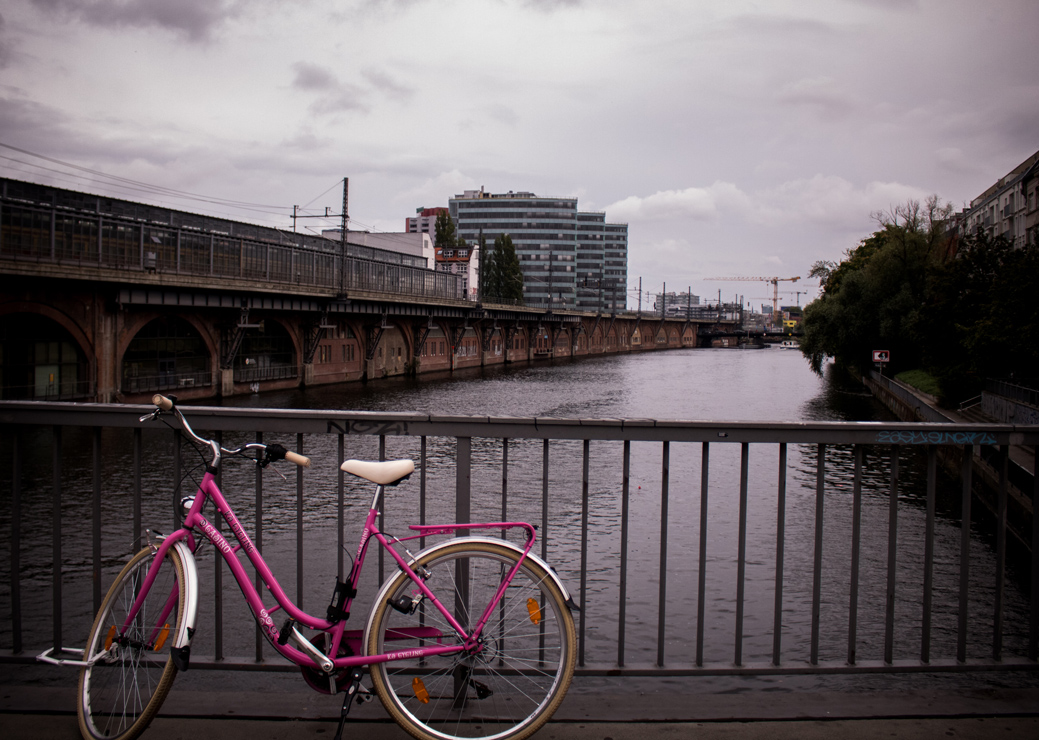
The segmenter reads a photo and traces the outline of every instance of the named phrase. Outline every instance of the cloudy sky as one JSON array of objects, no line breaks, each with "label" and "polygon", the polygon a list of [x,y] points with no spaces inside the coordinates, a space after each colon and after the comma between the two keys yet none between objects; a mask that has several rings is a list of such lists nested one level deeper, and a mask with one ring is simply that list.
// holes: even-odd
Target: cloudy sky
[{"label": "cloudy sky", "polygon": [[349,176],[352,228],[397,232],[417,207],[441,206],[462,189],[525,190],[549,196],[577,196],[582,210],[605,210],[609,221],[629,223],[629,287],[684,289],[729,300],[739,293],[756,304],[771,292],[766,284],[704,281],[713,276],[804,276],[815,260],[836,259],[872,230],[871,213],[935,193],[959,208],[1039,148],[1039,2],[1032,0],[345,0],[334,2],[249,0],[7,0],[0,9],[0,144],[0,175],[285,227],[293,205],[339,212],[342,177]]}]

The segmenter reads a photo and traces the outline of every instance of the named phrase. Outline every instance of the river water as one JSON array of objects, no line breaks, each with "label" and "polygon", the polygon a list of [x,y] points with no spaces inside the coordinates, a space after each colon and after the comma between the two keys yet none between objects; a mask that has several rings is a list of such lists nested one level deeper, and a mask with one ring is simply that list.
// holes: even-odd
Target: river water
[{"label": "river water", "polygon": [[[866,421],[892,418],[860,386],[843,381],[829,366],[825,378],[812,373],[799,351],[769,350],[695,349],[595,358],[428,377],[319,388],[232,400],[233,405],[419,412],[433,414],[541,416],[571,418],[646,418],[721,421]],[[616,661],[620,512],[620,443],[598,442],[591,447],[588,590],[585,596],[586,661],[599,664]],[[661,485],[661,444],[632,444],[630,541],[626,663],[651,665],[656,660],[659,588]],[[669,667],[692,665],[695,654],[700,444],[671,444],[669,460],[669,504],[665,660]],[[738,517],[739,445],[712,444],[704,661],[722,663],[733,660]],[[771,660],[775,556],[777,447],[751,446],[748,545],[743,661],[765,663]],[[816,447],[790,445],[787,481],[783,637],[783,661],[807,661],[809,655],[816,456]],[[842,661],[847,651],[852,476],[851,449],[828,449],[820,658]],[[862,559],[856,648],[860,661],[882,658],[887,545],[888,469],[884,451],[869,454],[864,478]],[[901,462],[895,655],[910,658],[919,654],[925,491],[924,462],[915,449],[903,450]],[[580,443],[553,442],[549,478],[548,557],[573,590],[580,581]],[[942,479],[936,537],[933,657],[954,657],[959,557],[958,482]],[[510,441],[509,460],[510,517],[541,521],[541,441]],[[995,567],[991,537],[978,526],[972,552],[973,593],[970,655],[984,658],[991,646],[991,585]],[[474,441],[474,520],[500,517],[500,443]],[[451,443],[430,440],[428,476],[433,499],[430,520],[452,518],[453,461]],[[1024,650],[1026,602],[1013,582],[1007,591],[1007,650]],[[386,504],[395,516],[416,518],[415,502],[403,493]],[[418,456],[414,441],[390,440],[389,456]]]},{"label": "river water", "polygon": [[[813,374],[798,351],[694,349],[584,359],[283,392],[227,399],[234,406],[422,412],[432,414],[583,418],[644,418],[722,421],[866,421],[890,418],[858,385],[846,383],[828,367],[824,378]],[[616,664],[619,602],[621,451],[620,443],[592,443],[587,591],[580,595],[581,444],[552,442],[549,475],[549,512],[541,512],[542,442],[513,439],[509,449],[509,517],[547,523],[548,558],[584,608],[586,663],[603,666]],[[661,444],[632,444],[626,665],[651,665],[656,662],[660,572]],[[699,539],[700,444],[670,445],[665,666],[686,667],[694,663]],[[733,661],[740,445],[712,444],[705,616],[705,662],[723,664]],[[751,452],[743,661],[764,664],[771,660],[776,538],[776,446],[754,445]],[[791,666],[807,663],[810,638],[816,447],[789,446],[784,572],[783,661]],[[846,656],[851,519],[851,451],[828,448],[820,659],[839,662]],[[877,453],[869,458],[863,484],[863,541],[856,649],[860,661],[882,658],[887,541],[887,462]],[[923,463],[911,448],[903,451],[899,511],[896,657],[912,658],[919,653],[924,517]],[[305,560],[304,608],[322,614],[335,573],[334,489],[337,453],[333,436],[306,440],[313,461],[304,502]],[[959,553],[958,482],[942,480],[936,529],[933,658],[954,657]],[[295,595],[296,509],[294,475],[282,483],[268,472],[262,516],[264,553],[289,594]],[[979,524],[973,535],[970,656],[985,657],[991,645],[991,596],[995,559],[991,535]],[[25,544],[23,575],[29,644],[47,643],[50,542],[46,540]],[[495,521],[501,517],[501,441],[473,441],[473,520]],[[427,457],[430,523],[453,518],[453,440],[429,439]],[[71,524],[89,500],[89,438],[66,439],[66,514]],[[126,433],[105,430],[105,513],[126,509],[119,474],[130,463]],[[49,506],[47,432],[40,431],[38,459],[28,460],[24,498],[44,511],[28,514],[22,531],[44,525]],[[1004,643],[1008,654],[1024,652],[1028,608],[1013,567],[1008,577]],[[392,492],[385,505],[388,531],[397,532],[418,519],[415,478]],[[250,512],[252,469],[224,468],[224,492],[241,486],[250,493],[230,498],[248,530],[258,523]],[[367,489],[348,483],[346,540],[351,551],[369,499]],[[116,572],[128,551],[126,531],[106,526],[103,534],[106,574]],[[67,592],[78,598],[89,570],[89,551],[66,556]],[[231,578],[224,574],[225,622],[247,617]],[[71,596],[64,621],[73,644],[89,624],[89,610],[79,614]],[[232,630],[223,647],[225,655],[251,655],[251,631]],[[375,458],[376,437],[347,437],[347,457]],[[390,437],[387,456],[420,458],[417,439]],[[145,524],[169,521],[167,493],[145,503]],[[145,459],[169,452],[168,433],[145,434]],[[168,472],[145,472],[148,490],[169,490]],[[192,649],[203,656],[216,648],[201,628]],[[199,565],[204,583],[216,580],[211,556]],[[361,591],[370,594],[378,580],[370,564]],[[0,580],[8,584],[7,552],[0,552]],[[200,625],[212,618],[212,605],[204,598]],[[0,509],[0,526],[8,527],[9,504]],[[868,686],[873,679],[858,676],[856,686]],[[814,679],[827,686],[846,679]],[[6,611],[10,592],[0,593]]]}]

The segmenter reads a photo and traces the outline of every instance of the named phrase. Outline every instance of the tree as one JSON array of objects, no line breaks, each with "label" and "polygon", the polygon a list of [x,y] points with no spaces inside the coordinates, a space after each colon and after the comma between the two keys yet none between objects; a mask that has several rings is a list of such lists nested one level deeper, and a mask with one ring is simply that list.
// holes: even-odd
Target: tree
[{"label": "tree", "polygon": [[481,282],[484,299],[491,302],[514,303],[521,303],[523,298],[523,276],[513,243],[509,234],[501,234],[495,240],[493,249],[483,260]]},{"label": "tree", "polygon": [[1035,240],[1021,249],[1015,249],[1004,236],[991,237],[980,231],[961,239],[955,257],[942,264],[931,276],[925,319],[928,330],[925,361],[941,385],[943,403],[954,404],[979,393],[986,378],[1034,378],[1039,362],[1039,304],[1035,299],[1035,286],[1039,284],[1039,245]]},{"label": "tree", "polygon": [[435,223],[434,247],[440,249],[452,249],[457,247],[459,240],[456,233],[456,228],[453,221],[450,216],[446,211],[440,211],[437,215]]},{"label": "tree", "polygon": [[820,372],[824,358],[830,355],[841,365],[858,369],[869,367],[873,349],[891,350],[892,370],[919,367],[923,357],[925,333],[921,312],[925,304],[929,270],[947,256],[949,239],[942,223],[952,209],[932,196],[922,207],[918,201],[910,201],[887,212],[873,215],[880,228],[847,253],[844,260],[837,264],[822,262],[813,266],[813,273],[824,280],[822,296],[805,308],[802,348],[814,371]]},{"label": "tree", "polygon": [[488,250],[485,237],[481,229],[478,241],[480,257],[480,289],[483,301],[500,301],[500,274],[497,250]]},{"label": "tree", "polygon": [[500,277],[501,297],[504,302],[523,302],[523,276],[513,242],[508,234],[503,234],[495,239],[495,251],[497,262],[497,267]]}]

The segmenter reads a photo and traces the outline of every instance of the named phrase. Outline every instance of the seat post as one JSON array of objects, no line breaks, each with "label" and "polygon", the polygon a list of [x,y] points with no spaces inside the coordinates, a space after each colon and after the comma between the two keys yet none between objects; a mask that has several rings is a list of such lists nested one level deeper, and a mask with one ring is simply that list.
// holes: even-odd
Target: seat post
[{"label": "seat post", "polygon": [[384,490],[384,486],[380,484],[377,484],[375,493],[374,493],[370,509],[377,509],[380,505],[380,501],[382,497]]}]

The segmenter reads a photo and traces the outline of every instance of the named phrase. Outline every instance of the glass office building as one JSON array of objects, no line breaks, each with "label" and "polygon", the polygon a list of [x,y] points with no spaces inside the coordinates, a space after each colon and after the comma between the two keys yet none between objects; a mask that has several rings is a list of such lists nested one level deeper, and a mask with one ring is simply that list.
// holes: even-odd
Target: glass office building
[{"label": "glass office building", "polygon": [[493,248],[494,241],[500,234],[508,234],[513,241],[524,278],[524,303],[564,309],[613,311],[624,308],[626,300],[627,225],[607,224],[605,214],[579,212],[576,198],[544,198],[528,192],[493,194],[480,191],[468,191],[449,200],[449,209],[459,236],[476,245],[482,231],[488,250]]}]

